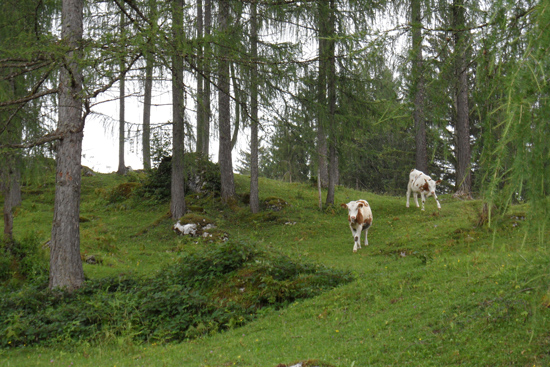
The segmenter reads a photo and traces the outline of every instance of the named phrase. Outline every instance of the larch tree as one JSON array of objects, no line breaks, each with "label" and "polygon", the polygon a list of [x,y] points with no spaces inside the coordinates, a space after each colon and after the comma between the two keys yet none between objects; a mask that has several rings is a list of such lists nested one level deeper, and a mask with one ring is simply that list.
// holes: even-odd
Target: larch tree
[{"label": "larch tree", "polygon": [[250,93],[251,115],[251,127],[250,140],[251,144],[250,161],[250,208],[252,213],[257,213],[260,211],[259,202],[259,187],[258,178],[259,174],[258,165],[258,148],[259,144],[258,135],[258,128],[259,124],[258,117],[258,63],[258,25],[257,2],[254,0],[251,4],[250,26],[251,28],[250,40],[251,52],[251,60],[252,64],[251,68]]},{"label": "larch tree", "polygon": [[329,0],[329,11],[327,19],[327,34],[326,45],[327,71],[328,112],[329,140],[329,178],[326,202],[326,205],[334,205],[335,187],[338,182],[338,154],[337,150],[338,132],[339,128],[336,118],[336,61],[335,57],[336,47],[336,43],[335,39],[336,35],[335,25],[336,19],[336,6],[334,0]]},{"label": "larch tree", "polygon": [[452,9],[452,18],[454,49],[454,64],[455,80],[456,84],[455,89],[455,98],[456,118],[455,125],[456,147],[456,191],[455,195],[462,197],[471,198],[471,156],[469,102],[468,69],[469,71],[468,54],[468,32],[466,28],[465,6],[463,0],[453,0]]},{"label": "larch tree", "polygon": [[185,193],[184,170],[184,67],[183,48],[184,38],[183,15],[183,8],[184,4],[183,0],[176,0],[172,2],[172,28],[174,43],[174,47],[172,57],[172,99],[173,103],[172,142],[172,151],[171,192],[171,202],[170,206],[172,219],[176,220],[183,216],[186,212]]},{"label": "larch tree", "polygon": [[[125,175],[127,170],[125,163],[125,91],[126,67],[123,54],[121,54],[119,63],[120,67],[119,94],[119,136],[118,140],[119,146],[119,161],[117,173],[120,175]],[[120,16],[120,26],[121,40],[124,40],[124,32],[125,22],[124,7],[123,5],[121,11]]]},{"label": "larch tree", "polygon": [[427,143],[426,132],[426,123],[424,109],[424,103],[425,95],[424,91],[425,85],[423,65],[423,55],[422,44],[423,40],[422,33],[422,17],[421,0],[410,0],[411,12],[410,11],[411,20],[412,44],[411,46],[412,68],[411,72],[412,76],[412,85],[411,90],[414,107],[413,116],[415,131],[415,141],[416,145],[415,150],[416,169],[429,174],[428,169]]},{"label": "larch tree", "polygon": [[318,177],[321,187],[326,188],[329,184],[328,159],[328,153],[326,131],[326,111],[327,91],[326,87],[327,69],[327,48],[328,44],[327,35],[328,31],[327,29],[329,13],[328,4],[322,1],[318,3],[318,12],[317,16],[318,28],[318,57],[317,112],[317,142],[316,140],[317,152]]},{"label": "larch tree", "polygon": [[231,146],[231,123],[230,100],[230,63],[228,59],[228,35],[230,20],[230,7],[229,0],[219,0],[218,19],[219,32],[221,36],[218,48],[218,85],[219,89],[218,94],[218,102],[219,146],[219,151],[218,158],[220,166],[221,180],[221,195],[222,201],[226,203],[235,197],[235,187],[234,183]]},{"label": "larch tree", "polygon": [[[145,170],[151,169],[151,112],[152,98],[153,78],[155,43],[152,35],[147,42],[147,47],[144,52],[145,64],[144,89],[144,101],[142,133],[142,147],[143,165]],[[152,26],[151,29],[152,34],[156,34],[157,30],[157,5],[156,0],[148,0],[149,18]]]},{"label": "larch tree", "polygon": [[79,63],[81,56],[80,50],[83,33],[83,0],[63,0],[62,4],[61,33],[61,41],[67,49],[60,71],[59,78],[58,130],[62,135],[57,147],[56,168],[56,184],[54,206],[54,213],[50,246],[50,262],[49,285],[50,289],[63,288],[72,291],[80,287],[84,281],[84,275],[80,251],[79,217],[81,182],[81,158],[84,121],[82,110],[83,102],[81,98],[83,78]]}]

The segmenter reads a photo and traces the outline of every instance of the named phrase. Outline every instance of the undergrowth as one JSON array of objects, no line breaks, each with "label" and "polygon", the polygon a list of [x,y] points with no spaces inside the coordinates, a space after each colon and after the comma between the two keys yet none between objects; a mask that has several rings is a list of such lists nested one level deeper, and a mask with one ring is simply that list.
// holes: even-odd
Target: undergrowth
[{"label": "undergrowth", "polygon": [[51,292],[44,283],[23,288],[15,292],[11,289],[2,288],[0,311],[0,347],[13,347],[31,345],[52,346],[58,344],[67,346],[76,345],[83,340],[92,343],[114,341],[123,338],[135,343],[147,341],[178,341],[198,337],[226,329],[240,326],[255,318],[258,312],[266,308],[280,308],[298,299],[313,297],[323,291],[351,281],[353,277],[348,273],[318,265],[298,263],[283,255],[264,250],[242,242],[230,241],[222,244],[214,244],[195,253],[182,257],[174,264],[164,268],[152,277],[113,277],[87,281],[84,287],[71,294],[59,290]]}]

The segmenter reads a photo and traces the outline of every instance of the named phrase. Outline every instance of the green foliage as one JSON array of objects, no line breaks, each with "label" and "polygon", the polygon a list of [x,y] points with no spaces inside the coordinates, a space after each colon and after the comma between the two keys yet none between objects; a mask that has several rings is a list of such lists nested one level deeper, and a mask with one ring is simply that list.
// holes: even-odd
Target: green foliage
[{"label": "green foliage", "polygon": [[5,242],[0,250],[1,259],[0,262],[0,281],[19,280],[25,280],[34,282],[39,281],[43,281],[48,276],[48,268],[47,257],[43,250],[36,232],[31,232],[20,240],[16,240]]},{"label": "green foliage", "polygon": [[115,203],[123,201],[128,199],[136,189],[140,187],[140,184],[137,182],[125,182],[116,186],[110,190],[105,194],[105,199],[110,203]]},{"label": "green foliage", "polygon": [[83,340],[105,343],[104,336],[128,337],[134,342],[150,340],[175,341],[196,337],[212,332],[242,325],[253,318],[258,311],[266,307],[278,308],[299,299],[312,297],[325,290],[350,282],[352,278],[349,273],[331,269],[324,266],[297,263],[285,256],[258,249],[252,245],[230,241],[220,245],[212,246],[181,258],[174,264],[163,269],[154,276],[149,278],[127,277],[106,278],[88,281],[84,287],[71,294],[61,291],[50,292],[45,284],[27,286],[15,293],[6,288],[1,289],[3,302],[0,306],[0,347],[9,347],[34,344],[49,346],[60,344],[73,345]]},{"label": "green foliage", "polygon": [[[219,193],[221,187],[221,183],[219,165],[211,162],[196,153],[189,153],[184,156],[184,177],[186,186],[185,189],[186,193],[202,191]],[[143,183],[143,185],[139,190],[139,195],[161,201],[169,200],[171,188],[171,157],[162,157],[158,168],[149,171]]]}]

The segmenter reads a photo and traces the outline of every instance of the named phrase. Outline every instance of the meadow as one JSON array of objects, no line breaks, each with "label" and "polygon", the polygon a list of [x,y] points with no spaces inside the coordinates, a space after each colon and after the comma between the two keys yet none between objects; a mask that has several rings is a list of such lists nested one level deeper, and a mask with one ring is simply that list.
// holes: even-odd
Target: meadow
[{"label": "meadow", "polygon": [[[275,211],[265,204],[260,214],[252,215],[243,199],[224,207],[216,197],[193,194],[187,195],[187,206],[204,208],[203,214],[233,241],[250,244],[254,249],[276,252],[299,264],[313,264],[351,275],[352,279],[315,295],[275,307],[266,306],[248,321],[195,334],[176,342],[136,338],[131,327],[119,327],[117,333],[105,332],[92,340],[67,341],[55,335],[49,345],[8,345],[0,348],[0,366],[248,366],[279,367],[296,365],[309,366],[534,366],[550,366],[550,287],[548,229],[530,221],[528,204],[514,205],[504,214],[495,216],[489,225],[479,225],[482,202],[457,200],[448,195],[439,195],[442,208],[439,212],[432,198],[427,200],[424,213],[413,205],[405,208],[405,186],[402,196],[387,196],[341,187],[336,188],[336,206],[319,210],[315,185],[260,179],[260,199],[281,198],[289,204]],[[131,195],[113,201],[111,196],[114,189],[131,182],[139,182],[139,175],[96,174],[92,177],[83,177],[81,213],[81,250],[86,277],[92,280],[119,278],[130,279],[157,276],[184,256],[219,246],[207,240],[179,236],[171,229],[174,223],[169,217],[169,203]],[[53,212],[53,179],[24,186],[22,205],[15,214],[15,238],[31,237],[40,245],[39,252],[46,260]],[[369,245],[353,253],[353,240],[347,222],[347,211],[338,204],[362,198],[370,203],[374,218],[369,234]],[[239,199],[248,191],[248,176],[235,175]],[[12,280],[9,285],[14,293],[22,285]],[[109,301],[114,310],[117,306],[116,297]]]}]

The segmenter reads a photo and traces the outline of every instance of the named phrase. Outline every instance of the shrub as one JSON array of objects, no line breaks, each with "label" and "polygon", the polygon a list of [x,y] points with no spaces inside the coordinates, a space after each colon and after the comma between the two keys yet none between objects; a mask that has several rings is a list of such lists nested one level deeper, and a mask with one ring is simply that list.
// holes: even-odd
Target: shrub
[{"label": "shrub", "polygon": [[[210,192],[219,193],[221,186],[221,182],[219,165],[211,162],[196,153],[189,153],[184,156],[184,170],[185,192]],[[171,161],[172,157],[163,157],[157,169],[150,170],[141,189],[144,196],[150,197],[157,200],[167,200],[170,198],[171,184],[171,169],[172,171]]]},{"label": "shrub", "polygon": [[11,292],[5,287],[0,289],[0,297],[3,301],[0,305],[0,347],[36,344],[46,346],[61,343],[68,344],[82,342],[105,342],[105,336],[115,339],[122,336],[135,340],[147,340],[178,341],[203,335],[215,331],[239,326],[254,318],[258,310],[264,307],[282,307],[297,299],[311,297],[324,290],[352,280],[351,274],[317,265],[296,263],[286,256],[270,253],[245,243],[227,241],[223,244],[209,246],[200,251],[183,257],[151,278],[136,278],[120,277],[89,281],[80,289],[71,294],[60,291],[49,291],[46,282],[36,285],[29,285],[17,292]]}]

